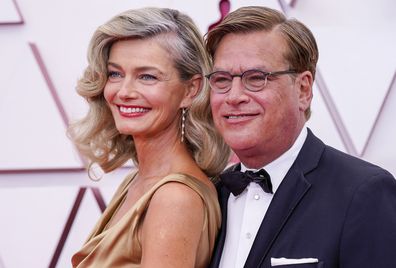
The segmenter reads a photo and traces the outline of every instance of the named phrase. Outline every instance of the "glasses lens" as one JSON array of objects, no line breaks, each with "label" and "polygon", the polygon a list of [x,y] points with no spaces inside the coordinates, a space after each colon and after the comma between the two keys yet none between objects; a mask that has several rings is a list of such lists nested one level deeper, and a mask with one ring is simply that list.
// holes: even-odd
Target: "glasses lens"
[{"label": "glasses lens", "polygon": [[267,79],[267,75],[266,73],[255,70],[253,70],[245,72],[242,78],[245,85],[249,90],[254,91],[258,91],[264,88],[266,84]]},{"label": "glasses lens", "polygon": [[214,72],[210,77],[210,83],[213,89],[219,92],[223,92],[227,91],[230,86],[232,82],[232,77],[229,73],[225,72]]}]

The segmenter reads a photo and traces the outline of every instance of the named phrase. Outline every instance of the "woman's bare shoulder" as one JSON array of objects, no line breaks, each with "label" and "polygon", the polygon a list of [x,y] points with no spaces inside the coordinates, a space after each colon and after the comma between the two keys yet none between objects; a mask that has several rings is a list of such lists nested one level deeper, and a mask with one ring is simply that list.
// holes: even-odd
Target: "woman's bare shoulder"
[{"label": "woman's bare shoulder", "polygon": [[142,228],[142,244],[143,250],[142,263],[146,267],[194,267],[196,252],[201,236],[204,222],[204,205],[200,196],[195,190],[184,184],[176,182],[170,182],[159,187],[153,195],[146,213]]}]

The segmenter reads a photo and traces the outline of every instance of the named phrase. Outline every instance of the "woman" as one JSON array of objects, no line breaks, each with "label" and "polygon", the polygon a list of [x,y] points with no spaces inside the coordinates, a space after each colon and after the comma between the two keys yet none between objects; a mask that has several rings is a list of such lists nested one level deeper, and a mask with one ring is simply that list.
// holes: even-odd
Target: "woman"
[{"label": "woman", "polygon": [[81,250],[72,257],[72,265],[78,267],[206,267],[209,262],[215,239],[220,223],[220,212],[215,188],[209,179],[222,171],[228,161],[229,150],[213,127],[209,105],[209,89],[201,74],[209,72],[211,66],[205,51],[201,36],[197,28],[189,17],[175,10],[158,8],[146,8],[124,12],[97,29],[90,43],[88,57],[88,66],[77,87],[79,94],[88,100],[90,110],[84,119],[71,126],[69,131],[79,149],[91,160],[91,164],[96,163],[106,172],[112,171],[132,159],[139,170],[130,174],[120,186],[109,205]]}]

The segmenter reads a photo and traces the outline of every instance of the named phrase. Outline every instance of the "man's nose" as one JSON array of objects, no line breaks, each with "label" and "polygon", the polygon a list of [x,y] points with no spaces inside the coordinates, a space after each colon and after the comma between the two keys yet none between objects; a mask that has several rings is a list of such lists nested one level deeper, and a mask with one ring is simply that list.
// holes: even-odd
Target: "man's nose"
[{"label": "man's nose", "polygon": [[246,90],[241,78],[242,77],[235,76],[232,81],[230,90],[225,94],[227,94],[226,98],[226,102],[230,104],[237,104],[241,102],[243,102],[247,100]]}]

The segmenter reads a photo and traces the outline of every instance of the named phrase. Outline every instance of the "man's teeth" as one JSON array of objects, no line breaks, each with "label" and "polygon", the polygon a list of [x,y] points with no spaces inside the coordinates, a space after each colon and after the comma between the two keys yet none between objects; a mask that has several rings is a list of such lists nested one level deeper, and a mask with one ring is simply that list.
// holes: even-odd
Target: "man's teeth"
[{"label": "man's teeth", "polygon": [[149,109],[141,108],[136,108],[124,107],[120,107],[120,111],[124,113],[142,113],[147,111]]},{"label": "man's teeth", "polygon": [[228,116],[229,119],[235,119],[245,117],[242,115],[237,115],[239,116],[233,115],[232,116]]}]

